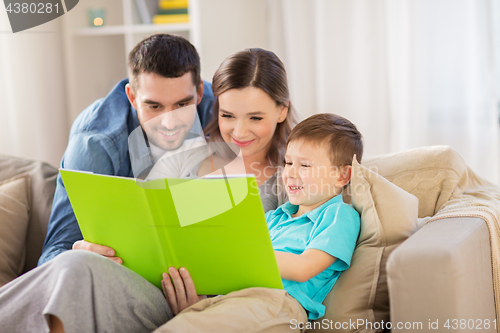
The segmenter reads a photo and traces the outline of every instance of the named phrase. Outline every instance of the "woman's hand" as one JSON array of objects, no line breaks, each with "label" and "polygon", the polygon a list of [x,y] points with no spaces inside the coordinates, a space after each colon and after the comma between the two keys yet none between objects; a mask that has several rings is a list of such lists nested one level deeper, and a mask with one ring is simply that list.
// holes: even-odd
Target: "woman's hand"
[{"label": "woman's hand", "polygon": [[204,295],[198,296],[196,290],[193,280],[186,268],[182,267],[178,270],[170,266],[169,271],[170,277],[167,273],[163,273],[162,288],[169,306],[173,314],[176,315],[185,309],[201,300],[207,297]]},{"label": "woman's hand", "polygon": [[79,240],[74,243],[72,249],[75,250],[79,249],[80,250],[84,250],[96,253],[112,260],[119,264],[123,263],[122,259],[118,257],[115,257],[115,250],[107,246],[91,243],[84,240]]}]

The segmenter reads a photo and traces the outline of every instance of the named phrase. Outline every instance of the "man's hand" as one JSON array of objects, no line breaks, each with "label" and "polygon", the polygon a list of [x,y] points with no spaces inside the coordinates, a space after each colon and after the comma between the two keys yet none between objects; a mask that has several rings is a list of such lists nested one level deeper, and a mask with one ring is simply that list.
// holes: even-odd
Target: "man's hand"
[{"label": "man's hand", "polygon": [[173,314],[176,315],[185,309],[201,300],[207,297],[203,295],[201,296],[197,295],[194,283],[189,273],[186,268],[182,267],[178,270],[170,266],[169,271],[170,277],[167,273],[163,273],[162,288],[169,306]]},{"label": "man's hand", "polygon": [[122,259],[118,257],[115,257],[115,252],[112,248],[102,245],[91,243],[83,240],[79,240],[74,243],[72,249],[75,250],[77,249],[90,251],[98,254],[108,258],[114,261],[119,264],[123,263]]}]

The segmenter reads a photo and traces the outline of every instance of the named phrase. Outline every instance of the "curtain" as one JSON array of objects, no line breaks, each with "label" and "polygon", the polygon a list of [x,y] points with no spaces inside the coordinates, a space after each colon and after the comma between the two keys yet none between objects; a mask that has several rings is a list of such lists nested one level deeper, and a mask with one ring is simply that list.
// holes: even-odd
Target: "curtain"
[{"label": "curtain", "polygon": [[499,7],[495,0],[316,0],[309,1],[292,0],[268,0],[270,45],[285,63],[289,77],[293,102],[304,118],[315,113],[329,112],[339,114],[353,121],[364,136],[365,156],[369,156],[400,151],[426,145],[449,145],[461,154],[469,166],[481,176],[495,183],[500,184],[500,149],[498,99],[500,94]]},{"label": "curtain", "polygon": [[67,143],[68,133],[68,124],[66,109],[63,60],[62,41],[60,27],[60,20],[57,19],[37,27],[21,32],[12,34],[6,11],[0,8],[0,154],[11,155],[47,162],[54,166],[58,166]]}]

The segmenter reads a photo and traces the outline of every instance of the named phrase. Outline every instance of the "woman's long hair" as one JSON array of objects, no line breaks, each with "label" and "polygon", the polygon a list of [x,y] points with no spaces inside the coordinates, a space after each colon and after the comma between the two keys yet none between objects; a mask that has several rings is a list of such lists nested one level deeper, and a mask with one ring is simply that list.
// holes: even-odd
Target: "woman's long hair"
[{"label": "woman's long hair", "polygon": [[206,127],[204,131],[206,136],[209,136],[209,143],[219,142],[223,141],[220,131],[218,120],[219,116],[219,105],[218,96],[231,89],[242,89],[248,87],[254,87],[259,88],[266,92],[276,103],[276,105],[282,105],[288,107],[288,112],[285,120],[277,125],[272,141],[271,146],[267,154],[267,158],[271,166],[283,165],[283,159],[286,149],[286,141],[292,129],[298,122],[298,118],[295,111],[292,107],[289,96],[289,91],[286,73],[284,66],[280,59],[273,52],[257,48],[250,48],[236,53],[225,59],[213,76],[212,85],[213,93],[216,99],[214,104],[212,113],[213,117],[210,123]]}]

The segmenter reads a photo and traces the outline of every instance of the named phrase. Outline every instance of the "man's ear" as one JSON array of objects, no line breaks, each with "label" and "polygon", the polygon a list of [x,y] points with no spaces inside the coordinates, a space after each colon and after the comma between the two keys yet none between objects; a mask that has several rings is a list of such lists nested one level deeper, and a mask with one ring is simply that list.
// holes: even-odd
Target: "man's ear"
[{"label": "man's ear", "polygon": [[202,79],[201,81],[197,91],[197,96],[198,98],[197,105],[200,104],[201,101],[203,96],[204,90],[204,82]]},{"label": "man's ear", "polygon": [[350,181],[351,177],[351,171],[352,167],[350,165],[346,165],[341,168],[337,182],[335,185],[337,187],[344,187]]},{"label": "man's ear", "polygon": [[131,105],[137,110],[136,99],[135,93],[129,83],[125,85],[125,91]]}]

